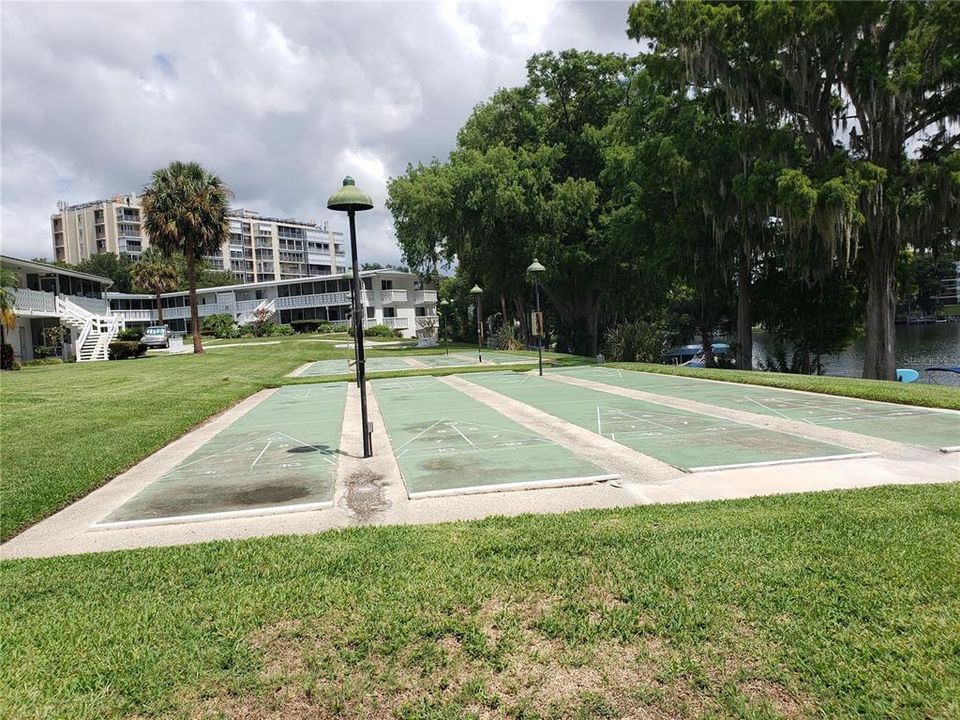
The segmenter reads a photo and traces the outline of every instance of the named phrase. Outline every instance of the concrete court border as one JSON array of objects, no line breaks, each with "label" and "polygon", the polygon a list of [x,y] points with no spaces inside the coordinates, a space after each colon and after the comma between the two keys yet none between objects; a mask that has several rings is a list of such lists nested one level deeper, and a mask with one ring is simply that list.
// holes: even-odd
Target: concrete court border
[{"label": "concrete court border", "polygon": [[[409,500],[372,390],[368,392],[375,456],[363,461],[359,428],[359,390],[353,382],[348,385],[333,508],[319,510],[128,529],[89,530],[90,521],[104,516],[184,459],[208,439],[270,395],[274,390],[260,391],[198,427],[78,501],[0,545],[0,559],[56,556],[282,535],[306,535],[332,529],[364,525],[429,524],[532,513],[547,514],[651,504],[692,502],[889,485],[935,484],[960,480],[958,471],[943,462],[930,462],[940,454],[911,447],[887,457],[780,466],[772,483],[770,468],[751,468],[687,474],[643,455],[645,464],[628,469],[605,461],[600,467],[621,471],[622,482],[567,488],[523,490],[509,492]],[[348,482],[356,472],[372,472],[377,476],[383,506],[364,517],[355,512],[348,504]]]}]

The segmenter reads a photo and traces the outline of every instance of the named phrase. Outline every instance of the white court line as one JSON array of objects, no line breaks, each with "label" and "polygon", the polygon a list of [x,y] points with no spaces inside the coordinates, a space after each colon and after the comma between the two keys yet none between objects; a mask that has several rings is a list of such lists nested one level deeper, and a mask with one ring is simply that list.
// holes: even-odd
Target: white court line
[{"label": "white court line", "polygon": [[455,423],[450,423],[449,426],[453,428],[468,444],[475,448],[477,447],[468,437],[461,432]]},{"label": "white court line", "polygon": [[488,446],[484,445],[467,448],[461,445],[448,445],[441,448],[431,448],[427,447],[403,450],[395,455],[399,457],[430,457],[438,455],[447,456],[483,452],[485,457],[492,454],[519,450],[539,446],[557,446],[555,442],[544,439],[538,443],[513,443],[502,446]]},{"label": "white court line", "polygon": [[475,486],[416,492],[408,492],[408,496],[411,500],[417,499],[443,497],[464,494],[476,494],[557,487],[562,487],[594,484],[619,479],[619,475],[611,474],[609,475],[587,476],[497,484]]},{"label": "white court line", "polygon": [[[742,396],[747,400],[751,402],[788,420],[795,420],[798,418],[792,418],[776,409],[768,406],[747,395]],[[816,424],[804,418],[799,418],[800,421],[813,425]]]},{"label": "white court line", "polygon": [[663,428],[672,432],[676,432],[676,428],[658,423],[652,420],[648,420],[643,418],[639,418],[627,412],[617,408],[613,408],[608,406],[607,410],[612,409],[621,415],[632,419],[636,421],[653,425]]},{"label": "white court line", "polygon": [[414,441],[420,438],[423,434],[427,432],[439,424],[445,422],[445,419],[441,419],[436,421],[429,426],[425,428],[417,433],[412,437],[401,445],[394,449],[396,453],[401,450]]},{"label": "white court line", "polygon": [[329,508],[333,507],[333,501],[320,501],[316,502],[282,506],[273,506],[240,510],[194,514],[124,521],[106,522],[93,523],[90,528],[95,530],[128,528],[153,525],[173,524],[235,518],[309,511]]},{"label": "white court line", "polygon": [[765,461],[729,464],[725,465],[707,466],[703,466],[688,468],[686,472],[706,472],[742,468],[775,466],[779,465],[808,463],[872,457],[876,457],[880,453],[872,452],[865,453],[852,453],[835,455]]},{"label": "white court line", "polygon": [[272,437],[266,444],[257,457],[250,466],[251,470],[253,468],[270,446],[273,441]]}]

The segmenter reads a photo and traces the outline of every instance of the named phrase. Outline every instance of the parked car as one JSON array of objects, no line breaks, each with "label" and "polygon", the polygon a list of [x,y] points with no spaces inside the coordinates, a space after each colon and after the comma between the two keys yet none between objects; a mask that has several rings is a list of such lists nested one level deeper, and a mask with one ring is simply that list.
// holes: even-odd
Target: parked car
[{"label": "parked car", "polygon": [[168,326],[148,326],[145,330],[140,342],[150,348],[160,347],[165,348],[169,347],[170,332]]}]

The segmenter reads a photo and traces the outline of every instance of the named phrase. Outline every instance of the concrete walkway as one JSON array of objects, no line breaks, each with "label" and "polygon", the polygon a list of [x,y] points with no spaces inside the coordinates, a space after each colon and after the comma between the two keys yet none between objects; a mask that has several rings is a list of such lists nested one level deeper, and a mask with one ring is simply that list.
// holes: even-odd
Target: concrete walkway
[{"label": "concrete walkway", "polygon": [[[94,529],[90,528],[175,466],[217,434],[276,391],[262,391],[187,434],[87,496],[0,546],[0,558],[38,557],[174,545],[285,534],[306,534],[359,525],[422,524],[529,513],[556,513],[589,508],[609,508],[655,503],[671,503],[883,485],[952,482],[960,480],[958,457],[861,436],[857,445],[844,435],[842,444],[880,453],[877,457],[688,474],[462,378],[443,378],[445,383],[538,433],[547,433],[579,456],[620,477],[617,482],[601,482],[586,486],[512,491],[409,500],[373,391],[367,393],[373,430],[374,458],[362,460],[358,388],[348,382],[333,508],[273,515],[120,529]],[[774,418],[753,421],[785,430]],[[821,429],[806,427],[808,434]]]}]

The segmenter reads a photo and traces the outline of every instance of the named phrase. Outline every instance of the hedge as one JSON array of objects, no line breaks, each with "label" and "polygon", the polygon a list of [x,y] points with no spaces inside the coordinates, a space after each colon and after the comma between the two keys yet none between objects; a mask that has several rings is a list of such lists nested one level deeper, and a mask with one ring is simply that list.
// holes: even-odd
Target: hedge
[{"label": "hedge", "polygon": [[137,341],[114,341],[109,344],[109,360],[119,360],[138,357],[145,355],[147,349],[146,345]]}]

